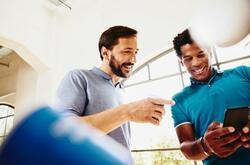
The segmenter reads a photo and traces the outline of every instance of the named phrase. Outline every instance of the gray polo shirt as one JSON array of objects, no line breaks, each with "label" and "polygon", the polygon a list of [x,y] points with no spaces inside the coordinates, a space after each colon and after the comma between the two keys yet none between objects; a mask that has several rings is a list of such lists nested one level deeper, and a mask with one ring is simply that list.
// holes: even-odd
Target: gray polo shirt
[{"label": "gray polo shirt", "polygon": [[[76,116],[83,116],[95,114],[103,111],[110,108],[116,107],[123,103],[122,99],[121,90],[121,85],[122,84],[118,83],[114,85],[110,76],[98,68],[94,67],[93,69],[89,70],[73,70],[68,73],[64,78],[61,83],[58,89],[56,97],[56,107],[64,110],[65,115]],[[118,142],[124,146],[129,149],[130,147],[130,127],[129,123],[126,123],[109,133],[108,135]],[[112,118],[112,116],[109,117]]]}]

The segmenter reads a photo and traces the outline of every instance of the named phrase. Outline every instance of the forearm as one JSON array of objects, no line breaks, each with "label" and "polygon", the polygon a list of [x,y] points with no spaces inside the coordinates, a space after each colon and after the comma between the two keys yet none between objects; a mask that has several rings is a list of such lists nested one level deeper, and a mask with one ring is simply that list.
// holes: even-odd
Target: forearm
[{"label": "forearm", "polygon": [[181,150],[183,154],[184,154],[187,159],[192,160],[203,160],[207,158],[210,154],[208,153],[204,150],[204,145],[203,147],[201,139],[197,139],[199,140],[193,141],[183,142],[181,145]]},{"label": "forearm", "polygon": [[126,111],[126,105],[123,105],[118,107],[110,109],[109,109],[99,113],[87,116],[80,117],[80,120],[84,121],[96,128],[105,133],[108,133],[125,123],[129,121],[128,113]]}]

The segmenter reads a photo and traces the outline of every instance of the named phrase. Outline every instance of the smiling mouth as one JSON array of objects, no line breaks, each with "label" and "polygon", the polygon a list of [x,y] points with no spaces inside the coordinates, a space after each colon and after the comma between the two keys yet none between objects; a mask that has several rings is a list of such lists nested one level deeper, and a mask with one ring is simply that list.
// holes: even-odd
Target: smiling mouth
[{"label": "smiling mouth", "polygon": [[129,71],[133,69],[133,65],[129,64],[124,64],[122,65],[126,70],[130,70]]},{"label": "smiling mouth", "polygon": [[191,70],[196,74],[200,74],[204,71],[206,67],[204,65],[204,67],[196,69]]}]

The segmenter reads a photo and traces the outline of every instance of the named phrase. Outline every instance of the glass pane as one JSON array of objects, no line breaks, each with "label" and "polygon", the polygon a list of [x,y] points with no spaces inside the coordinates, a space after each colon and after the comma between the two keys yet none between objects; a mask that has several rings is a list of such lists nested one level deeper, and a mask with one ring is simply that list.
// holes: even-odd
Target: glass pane
[{"label": "glass pane", "polygon": [[134,152],[133,155],[135,162],[136,165],[194,165],[194,161],[187,160],[179,150],[175,151],[164,151],[146,152]]},{"label": "glass pane", "polygon": [[151,96],[157,96],[165,98],[169,98],[173,96],[172,95],[182,89],[181,80],[180,76],[173,76],[175,77],[166,78],[155,81],[149,81],[145,83],[133,86],[128,87],[124,89],[125,97],[126,101],[133,101],[138,99],[145,98]]},{"label": "glass pane", "polygon": [[242,65],[250,66],[250,58],[248,59],[246,59],[232,62],[220,65],[221,70],[229,69],[237,66]]},{"label": "glass pane", "polygon": [[[170,106],[165,106],[166,113],[160,125],[161,126],[155,126],[151,124],[143,124],[133,123],[131,124],[132,140],[132,149],[138,149],[155,148],[164,143],[164,146],[166,143],[166,147],[179,147],[179,143],[176,136],[170,111]],[[174,77],[163,79],[129,87],[125,89],[125,98],[127,98],[127,101],[132,101],[148,97],[149,96],[155,96],[170,99],[176,92],[181,90],[182,88],[180,76],[174,76]]]},{"label": "glass pane", "polygon": [[6,128],[6,135],[10,132],[13,127],[14,117],[15,116],[12,116],[7,118],[7,122],[6,125],[7,123]]},{"label": "glass pane", "polygon": [[213,65],[216,64],[215,55],[212,55],[212,63]]},{"label": "glass pane", "polygon": [[185,87],[190,85],[191,84],[190,81],[190,74],[186,72],[186,73],[183,74],[184,84]]},{"label": "glass pane", "polygon": [[0,119],[0,136],[4,136],[5,132],[6,119],[4,118],[5,119]]},{"label": "glass pane", "polygon": [[164,56],[151,63],[150,64],[150,68],[151,78],[155,78],[163,76],[172,74],[177,73],[179,72],[178,61],[178,60],[176,56],[174,51],[170,52],[172,53],[167,54]]},{"label": "glass pane", "polygon": [[[14,116],[7,117],[10,115],[13,115],[14,113],[13,107],[12,109],[11,107],[4,105],[0,105],[0,119],[1,117],[0,122],[0,136],[3,137],[7,135],[9,133],[13,126],[13,122]],[[4,138],[0,139],[3,140],[3,139]]]},{"label": "glass pane", "polygon": [[175,147],[179,148],[179,143],[174,127],[173,120],[171,116],[171,113],[168,106],[166,109],[166,113],[162,120],[160,125],[159,126],[155,126],[151,124],[144,124],[132,123],[131,126],[131,130],[132,134],[131,139],[131,145],[132,149],[146,149],[167,148],[171,147],[177,148]]},{"label": "glass pane", "polygon": [[146,65],[145,67],[144,67],[133,75],[128,79],[124,82],[124,84],[125,86],[131,84],[133,84],[139,82],[144,81],[149,79],[148,74],[148,70]]},{"label": "glass pane", "polygon": [[247,37],[237,44],[232,46],[223,48],[219,47],[215,47],[219,62],[227,61],[228,60],[243,57],[249,55],[250,55],[250,33]]},{"label": "glass pane", "polygon": [[2,117],[7,116],[8,111],[8,107],[4,105],[0,105],[0,117]]}]

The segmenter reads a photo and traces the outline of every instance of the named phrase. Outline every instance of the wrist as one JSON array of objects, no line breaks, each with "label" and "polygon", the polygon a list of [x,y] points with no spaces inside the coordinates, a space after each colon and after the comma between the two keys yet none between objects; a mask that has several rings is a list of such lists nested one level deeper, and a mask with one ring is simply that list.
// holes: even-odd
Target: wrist
[{"label": "wrist", "polygon": [[133,107],[135,106],[134,103],[129,103],[122,105],[122,112],[123,110],[122,114],[124,115],[126,122],[131,121],[133,121],[133,112],[135,108]]},{"label": "wrist", "polygon": [[131,120],[131,116],[128,108],[129,106],[129,104],[124,104],[119,106],[113,109],[116,111],[118,111],[117,115],[118,115],[121,121],[123,121],[123,123],[127,122]]},{"label": "wrist", "polygon": [[202,136],[199,140],[200,142],[201,148],[202,146],[203,154],[206,155],[208,157],[212,155],[213,153],[209,146],[208,145],[205,141],[205,140]]}]

